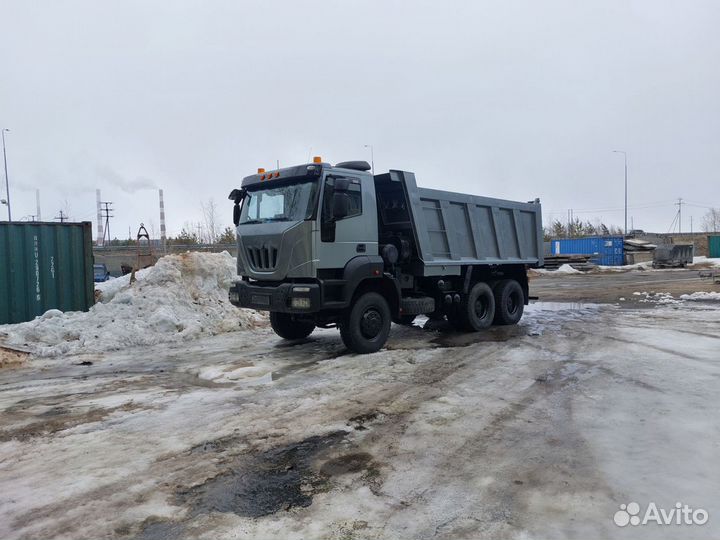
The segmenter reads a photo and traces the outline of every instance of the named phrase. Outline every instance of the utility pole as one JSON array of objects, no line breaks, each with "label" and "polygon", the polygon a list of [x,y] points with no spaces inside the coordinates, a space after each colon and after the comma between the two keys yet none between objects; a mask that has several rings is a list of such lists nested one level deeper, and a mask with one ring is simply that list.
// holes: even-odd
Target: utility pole
[{"label": "utility pole", "polygon": [[628,177],[627,156],[627,152],[620,150],[613,150],[614,153],[619,153],[623,154],[624,158],[624,217],[624,230],[626,236],[628,232],[628,197],[627,193],[628,187]]},{"label": "utility pole", "polygon": [[11,131],[4,127],[1,131],[2,135],[3,153],[4,166],[6,189],[6,198],[8,213],[8,222],[12,222],[11,211],[11,202],[9,188],[9,183],[6,150],[5,133]]},{"label": "utility pole", "polygon": [[678,233],[682,235],[682,206],[684,203],[682,198],[678,198],[678,202],[674,204],[678,206]]},{"label": "utility pole", "polygon": [[111,208],[113,202],[107,201],[101,201],[100,204],[105,206],[101,209],[101,213],[105,220],[103,235],[103,245],[105,245],[105,238],[107,235],[107,243],[109,244],[111,240],[110,234],[109,223],[110,218],[114,217],[114,214],[110,214],[115,209]]},{"label": "utility pole", "polygon": [[67,219],[68,221],[68,216],[64,214],[64,213],[61,209],[59,212],[59,216],[58,216],[53,219],[58,220],[62,223],[64,223]]}]

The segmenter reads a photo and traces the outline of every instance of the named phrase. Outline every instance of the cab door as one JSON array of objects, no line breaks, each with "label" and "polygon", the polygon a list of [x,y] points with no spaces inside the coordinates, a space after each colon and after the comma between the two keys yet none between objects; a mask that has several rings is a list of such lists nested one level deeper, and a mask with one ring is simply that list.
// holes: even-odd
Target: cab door
[{"label": "cab door", "polygon": [[[377,255],[378,249],[377,214],[372,177],[363,178],[328,172],[323,181],[320,220],[320,229],[318,233],[318,268],[343,268],[351,258],[363,255]],[[345,215],[341,217],[334,216],[334,200],[339,197],[344,199]],[[338,191],[335,186],[342,186],[342,190]]]}]

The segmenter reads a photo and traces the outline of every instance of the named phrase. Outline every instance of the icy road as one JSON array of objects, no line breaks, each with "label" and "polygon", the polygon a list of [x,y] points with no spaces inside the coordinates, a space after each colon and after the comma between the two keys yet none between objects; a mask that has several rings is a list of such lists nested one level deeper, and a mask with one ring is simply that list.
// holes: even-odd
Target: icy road
[{"label": "icy road", "polygon": [[[346,353],[335,331],[317,331],[306,341],[288,346],[265,328],[225,334],[200,340],[109,353],[34,360],[24,367],[3,369],[0,380],[0,538],[179,538],[415,539],[430,538],[720,538],[720,338],[720,304],[688,304],[627,308],[538,303],[530,307],[521,325],[470,335],[415,328],[394,328],[387,350],[364,357]],[[677,501],[710,513],[705,525],[616,525],[612,518],[622,505],[632,502],[672,509]]]}]

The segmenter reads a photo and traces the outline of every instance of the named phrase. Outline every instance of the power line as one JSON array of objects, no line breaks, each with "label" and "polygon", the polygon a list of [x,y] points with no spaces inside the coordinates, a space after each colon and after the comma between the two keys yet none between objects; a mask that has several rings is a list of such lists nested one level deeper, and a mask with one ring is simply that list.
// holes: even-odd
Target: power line
[{"label": "power line", "polygon": [[[585,213],[592,213],[618,211],[624,211],[624,207],[606,207],[608,208],[574,209],[574,214]],[[643,209],[665,207],[673,204],[673,201],[665,201],[661,202],[651,203],[628,206],[628,209]],[[558,214],[565,214],[567,210],[544,210],[543,213],[547,215]]]}]

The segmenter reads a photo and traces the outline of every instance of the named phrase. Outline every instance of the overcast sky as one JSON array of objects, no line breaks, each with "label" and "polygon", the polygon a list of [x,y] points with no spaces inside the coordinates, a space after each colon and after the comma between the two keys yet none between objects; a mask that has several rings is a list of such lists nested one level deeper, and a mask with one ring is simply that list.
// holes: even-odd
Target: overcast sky
[{"label": "overcast sky", "polygon": [[0,128],[6,127],[9,175],[14,219],[35,214],[35,189],[40,187],[43,219],[55,218],[61,208],[77,220],[95,220],[95,189],[115,205],[112,236],[125,237],[142,222],[159,233],[156,187],[164,188],[169,235],[200,218],[200,201],[215,199],[225,224],[231,224],[231,207],[226,194],[257,167],[303,163],[313,154],[330,162],[371,158],[365,144],[374,144],[376,173],[391,168],[415,171],[419,185],[519,200],[542,199],[545,218],[565,218],[570,207],[579,217],[623,224],[623,160],[613,149],[628,151],[630,212],[636,228],[666,233],[677,208],[673,204],[679,196],[696,205],[683,208],[683,229],[688,231],[690,214],[697,230],[706,206],[720,206],[720,1],[471,1],[463,2],[337,1],[333,2],[271,1],[41,1],[0,0]]}]

